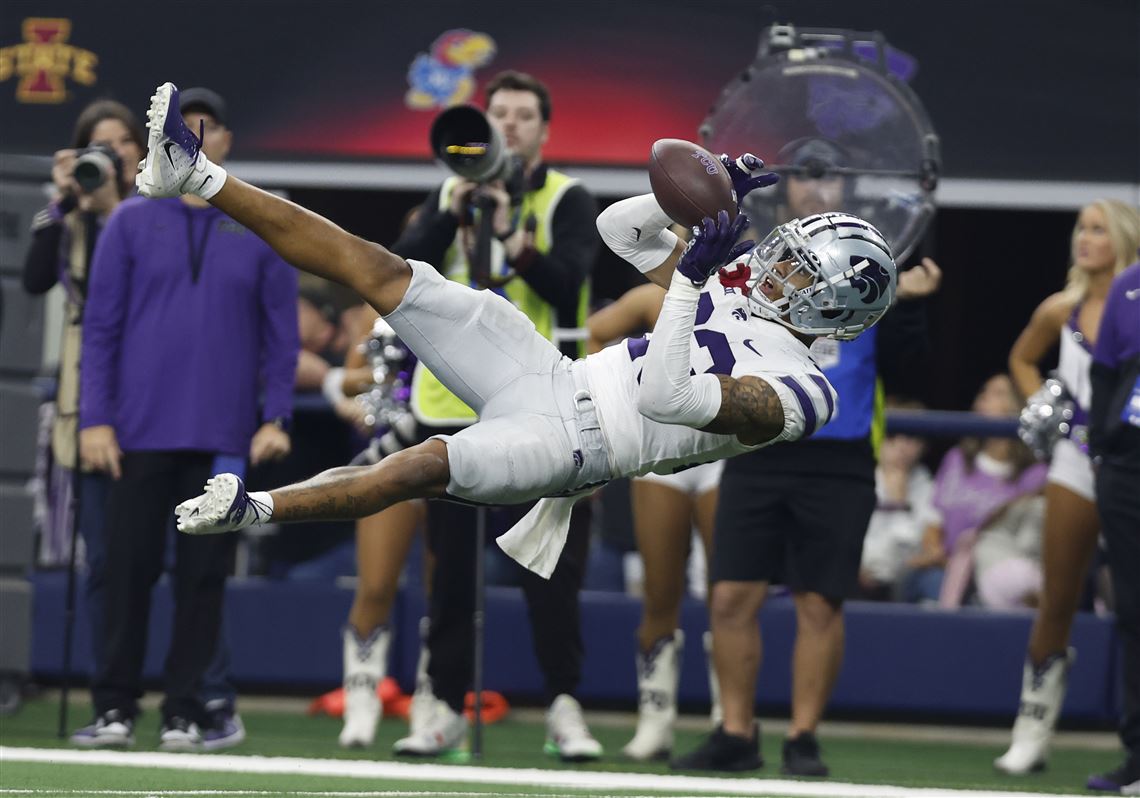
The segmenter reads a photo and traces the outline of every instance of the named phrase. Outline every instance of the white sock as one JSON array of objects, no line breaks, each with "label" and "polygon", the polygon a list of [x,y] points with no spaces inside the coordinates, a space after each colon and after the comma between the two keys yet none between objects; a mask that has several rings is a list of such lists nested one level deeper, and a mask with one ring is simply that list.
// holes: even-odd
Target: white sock
[{"label": "white sock", "polygon": [[223,186],[228,176],[225,169],[209,160],[204,153],[199,152],[193,171],[182,185],[184,193],[196,195],[206,200],[212,198]]},{"label": "white sock", "polygon": [[255,507],[257,517],[254,523],[256,525],[265,524],[269,522],[272,517],[274,509],[274,502],[269,492],[262,491],[248,493],[251,504]]}]

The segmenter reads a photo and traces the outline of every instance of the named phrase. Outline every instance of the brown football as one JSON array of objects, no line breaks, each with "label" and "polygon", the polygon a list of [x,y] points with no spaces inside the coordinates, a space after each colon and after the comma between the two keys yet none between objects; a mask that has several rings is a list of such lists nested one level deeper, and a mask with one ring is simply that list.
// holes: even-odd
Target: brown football
[{"label": "brown football", "polygon": [[648,168],[651,187],[656,199],[668,216],[676,222],[687,227],[695,226],[706,216],[715,218],[720,210],[727,210],[730,220],[737,216],[737,201],[730,176],[721,161],[699,145],[681,139],[659,139],[652,145]]}]

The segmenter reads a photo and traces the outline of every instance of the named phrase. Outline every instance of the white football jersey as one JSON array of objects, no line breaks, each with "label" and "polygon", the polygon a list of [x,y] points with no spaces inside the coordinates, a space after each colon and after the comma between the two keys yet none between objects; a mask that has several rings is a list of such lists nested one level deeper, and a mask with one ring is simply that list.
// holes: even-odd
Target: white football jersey
[{"label": "white football jersey", "polygon": [[708,281],[699,298],[691,344],[690,362],[693,373],[715,373],[737,377],[752,375],[768,381],[780,397],[786,419],[782,434],[765,444],[746,446],[734,435],[707,433],[682,425],[660,423],[643,416],[637,408],[641,371],[650,336],[626,339],[586,358],[586,376],[609,448],[614,477],[649,473],[668,474],[696,464],[722,459],[780,441],[804,438],[825,424],[836,412],[837,396],[804,345],[784,326],[752,316],[743,288],[714,276]]}]

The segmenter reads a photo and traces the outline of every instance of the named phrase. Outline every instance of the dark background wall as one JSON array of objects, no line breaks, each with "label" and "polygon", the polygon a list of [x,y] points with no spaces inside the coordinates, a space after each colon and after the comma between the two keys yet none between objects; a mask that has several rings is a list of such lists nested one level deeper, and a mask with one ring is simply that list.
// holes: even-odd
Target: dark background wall
[{"label": "dark background wall", "polygon": [[[972,210],[955,208],[941,210],[911,261],[929,253],[945,271],[942,291],[929,303],[932,351],[927,369],[904,386],[933,408],[966,409],[985,378],[1005,369],[1009,347],[1041,299],[1062,287],[1068,266],[1069,240],[1076,214],[1069,211]],[[329,215],[351,232],[382,243],[394,242],[403,213],[424,198],[424,192],[294,189],[290,198],[315,211]],[[632,268],[606,251],[599,256],[594,272],[594,291],[599,300],[616,296],[642,279]],[[599,197],[600,206],[615,201],[619,197]]]},{"label": "dark background wall", "polygon": [[[721,89],[754,59],[760,30],[774,22],[882,31],[892,45],[916,57],[919,67],[911,85],[924,103],[942,141],[945,197],[958,185],[973,185],[971,196],[942,209],[917,254],[933,255],[946,272],[942,293],[930,303],[934,352],[927,375],[914,375],[920,396],[934,408],[965,408],[982,380],[1004,367],[1008,348],[1038,302],[1062,286],[1075,209],[1100,189],[1136,199],[1140,184],[1140,4],[1132,0],[947,0],[907,3],[884,0],[707,0],[579,0],[558,4],[430,0],[415,5],[344,0],[200,0],[191,6],[124,0],[109,5],[81,0],[7,0],[0,9],[0,152],[47,155],[67,141],[77,111],[95,97],[116,96],[140,111],[158,81],[211,85],[228,96],[236,139],[233,161],[256,168],[296,200],[364,236],[391,243],[402,215],[436,180],[425,134],[437,110],[408,107],[409,66],[446,31],[465,28],[485,34],[494,41],[493,59],[471,72],[475,93],[491,73],[509,67],[532,71],[550,84],[556,105],[548,158],[570,172],[598,165],[643,179],[644,158],[653,139],[666,136],[696,137],[697,128]],[[59,103],[21,102],[17,88],[30,18],[67,19],[67,43],[96,57],[91,85],[64,69]],[[594,273],[598,297],[614,297],[638,277],[604,252]],[[1013,198],[990,196],[982,180],[1017,187]],[[336,175],[355,176],[368,173],[361,190],[347,190]],[[293,179],[288,170],[307,165],[326,179]],[[176,25],[178,43],[142,31]],[[1042,204],[1036,181],[1054,193],[1055,200]],[[409,165],[415,171],[411,180],[397,179]],[[59,62],[74,68],[75,53]]]},{"label": "dark background wall", "polygon": [[[554,161],[641,165],[654,138],[693,135],[720,89],[752,61],[761,29],[774,22],[882,31],[891,44],[919,59],[913,85],[942,136],[946,174],[951,177],[1139,181],[1140,171],[1140,5],[1133,0],[768,0],[573,0],[561,3],[431,0],[414,3],[345,0],[198,0],[190,5],[142,0],[6,0],[0,9],[0,79],[0,152],[50,153],[69,129],[80,106],[107,93],[141,110],[159,82],[213,86],[230,98],[234,129],[241,131],[234,159],[395,158],[428,161],[426,132],[435,111],[410,109],[405,101],[410,64],[447,30],[470,29],[494,40],[494,58],[474,73],[477,81],[506,66],[533,72],[548,82],[556,99],[557,122],[547,155]],[[66,75],[64,103],[17,101],[18,57],[26,18],[66,18],[70,23],[67,44],[94,53],[93,85]]]}]

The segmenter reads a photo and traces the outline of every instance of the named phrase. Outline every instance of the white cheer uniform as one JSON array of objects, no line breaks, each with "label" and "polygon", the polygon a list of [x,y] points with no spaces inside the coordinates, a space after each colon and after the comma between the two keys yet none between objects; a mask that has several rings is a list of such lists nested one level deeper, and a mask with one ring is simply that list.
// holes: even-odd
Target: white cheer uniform
[{"label": "white cheer uniform", "polygon": [[[758,448],[742,444],[734,435],[706,433],[686,426],[656,422],[638,412],[640,369],[649,339],[629,339],[582,360],[571,361],[535,330],[533,323],[507,300],[489,290],[478,291],[444,278],[430,264],[409,260],[414,275],[401,305],[384,318],[441,382],[479,414],[479,422],[456,434],[436,436],[446,442],[450,470],[449,495],[483,504],[514,504],[547,496],[523,520],[498,540],[505,551],[528,568],[546,576],[553,571],[565,539],[573,501],[610,479],[647,473],[668,473],[694,463],[709,462]],[[835,412],[836,394],[812,360],[806,347],[781,325],[752,317],[740,289],[722,285],[714,276],[699,297],[689,359],[694,372],[759,376],[771,385],[782,402],[785,420],[783,431],[769,443],[803,437],[823,425]]]},{"label": "white cheer uniform", "polygon": [[[1074,422],[1072,438],[1082,439],[1087,437],[1086,414],[1091,404],[1091,393],[1090,370],[1092,362],[1092,356],[1087,339],[1080,330],[1077,319],[1080,306],[1079,303],[1063,327],[1060,338],[1057,375],[1073,398],[1076,405],[1077,417]],[[1095,478],[1090,457],[1071,438],[1063,438],[1057,441],[1052,452],[1047,480],[1065,487],[1089,501],[1095,501]]]}]

